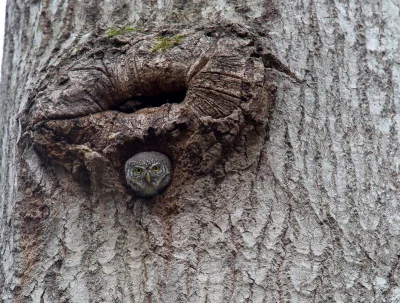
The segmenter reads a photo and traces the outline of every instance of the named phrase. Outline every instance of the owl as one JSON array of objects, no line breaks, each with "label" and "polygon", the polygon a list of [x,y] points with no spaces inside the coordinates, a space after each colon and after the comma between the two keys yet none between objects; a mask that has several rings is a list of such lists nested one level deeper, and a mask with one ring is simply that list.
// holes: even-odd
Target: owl
[{"label": "owl", "polygon": [[159,193],[170,183],[172,176],[172,165],[170,159],[165,155],[161,153],[153,151],[142,152],[135,155],[126,162],[125,167],[125,174],[128,185],[133,189],[137,196],[148,198],[151,198]]}]

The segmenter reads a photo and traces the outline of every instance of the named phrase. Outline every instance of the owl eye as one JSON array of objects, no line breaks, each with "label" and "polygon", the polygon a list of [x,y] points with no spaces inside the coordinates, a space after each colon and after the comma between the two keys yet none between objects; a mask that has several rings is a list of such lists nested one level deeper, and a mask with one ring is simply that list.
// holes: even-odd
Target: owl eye
[{"label": "owl eye", "polygon": [[159,170],[159,166],[154,166],[153,169],[154,172],[158,172]]},{"label": "owl eye", "polygon": [[135,170],[136,174],[141,174],[143,170],[142,168],[136,167]]}]

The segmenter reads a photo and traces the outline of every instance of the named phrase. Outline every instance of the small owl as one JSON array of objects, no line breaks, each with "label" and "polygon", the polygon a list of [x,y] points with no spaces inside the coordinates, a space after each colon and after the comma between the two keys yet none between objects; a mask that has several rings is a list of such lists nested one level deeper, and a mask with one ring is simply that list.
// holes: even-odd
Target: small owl
[{"label": "small owl", "polygon": [[126,162],[125,167],[125,171],[127,182],[129,185],[135,192],[139,196],[149,198],[154,196],[160,192],[170,183],[172,175],[172,165],[170,159],[165,155],[158,152],[150,151],[148,152],[142,152],[135,155]]}]

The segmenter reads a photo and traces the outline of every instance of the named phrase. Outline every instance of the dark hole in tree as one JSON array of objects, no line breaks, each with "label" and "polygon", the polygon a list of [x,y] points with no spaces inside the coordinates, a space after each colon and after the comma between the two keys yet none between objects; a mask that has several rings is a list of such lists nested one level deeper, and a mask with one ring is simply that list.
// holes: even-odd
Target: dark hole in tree
[{"label": "dark hole in tree", "polygon": [[144,108],[159,107],[164,104],[171,103],[180,103],[184,101],[186,94],[186,90],[182,91],[178,91],[165,93],[159,95],[151,96],[136,96],[121,103],[111,108],[113,110],[120,111],[126,113],[133,113],[139,110]]}]

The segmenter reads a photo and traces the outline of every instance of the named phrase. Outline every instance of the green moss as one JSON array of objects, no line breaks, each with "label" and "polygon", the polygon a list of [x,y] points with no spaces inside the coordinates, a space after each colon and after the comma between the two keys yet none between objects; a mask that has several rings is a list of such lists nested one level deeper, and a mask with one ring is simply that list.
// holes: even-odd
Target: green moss
[{"label": "green moss", "polygon": [[110,29],[106,31],[107,36],[110,38],[121,34],[121,30],[115,29]]},{"label": "green moss", "polygon": [[123,30],[123,31],[128,32],[132,32],[136,30],[136,28],[132,27],[125,27]]},{"label": "green moss", "polygon": [[128,32],[132,32],[136,30],[134,27],[126,27],[122,29],[110,29],[105,32],[109,38],[111,38],[115,36],[124,34]]},{"label": "green moss", "polygon": [[182,42],[185,37],[184,35],[177,35],[175,36],[170,38],[166,37],[159,37],[155,38],[156,43],[155,44],[152,49],[153,52],[160,50],[160,51],[164,51],[169,48],[171,48],[178,45]]}]

